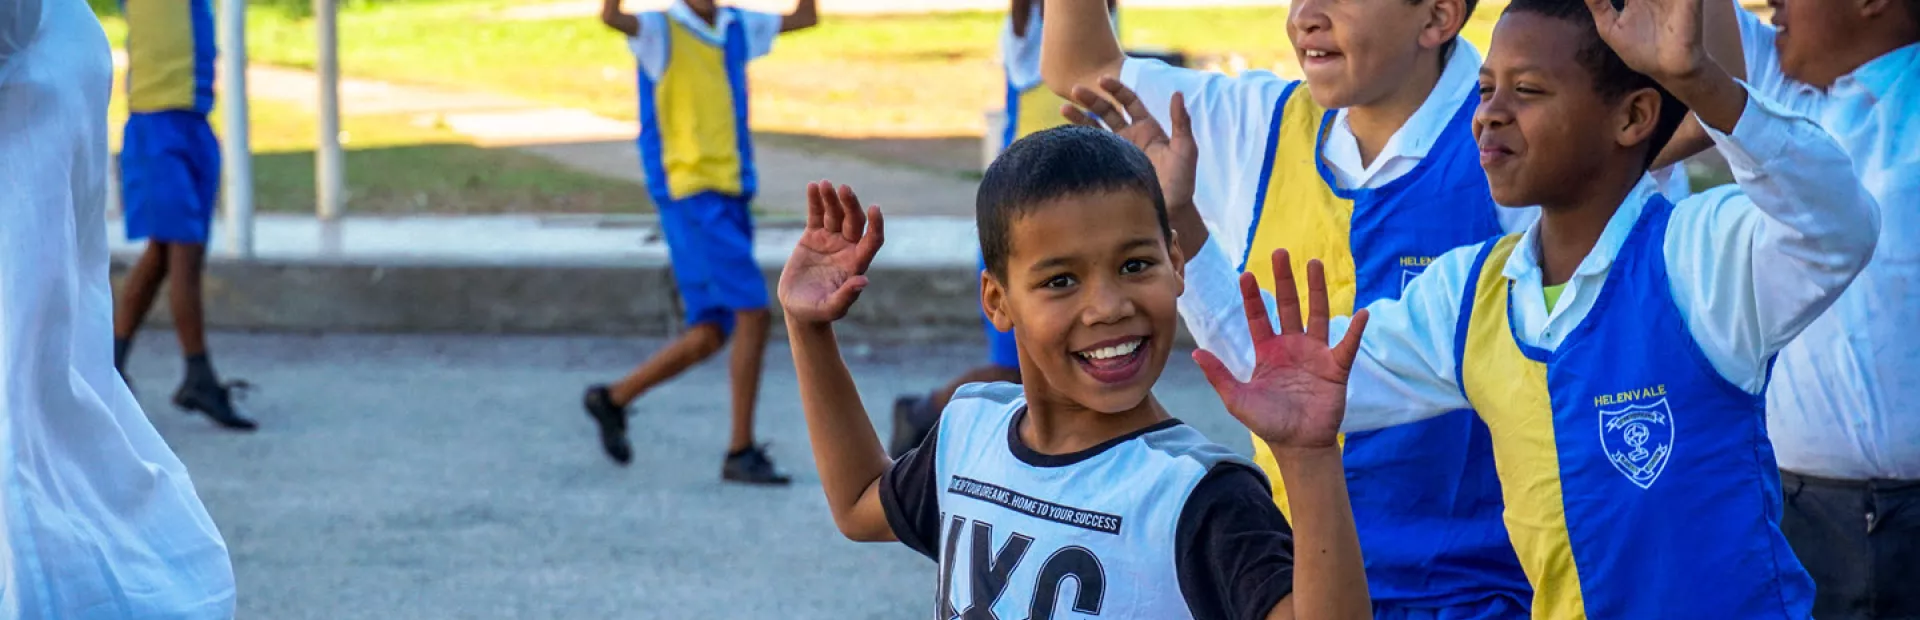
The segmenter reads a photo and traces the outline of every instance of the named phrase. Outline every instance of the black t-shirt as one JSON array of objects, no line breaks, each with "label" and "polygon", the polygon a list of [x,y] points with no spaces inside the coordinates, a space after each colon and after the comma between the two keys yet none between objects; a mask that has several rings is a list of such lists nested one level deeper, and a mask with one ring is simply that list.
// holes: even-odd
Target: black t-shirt
[{"label": "black t-shirt", "polygon": [[[1211,467],[1185,500],[1176,528],[1176,565],[1180,590],[1194,618],[1204,620],[1261,620],[1283,598],[1292,592],[1293,548],[1290,527],[1274,503],[1264,477],[1246,465],[1228,461]],[[915,551],[938,562],[942,510],[938,502],[943,490],[936,479],[936,458],[940,430],[937,426],[918,447],[899,458],[882,478],[881,500],[895,537]],[[1024,458],[1042,458],[1048,466],[1069,466],[1148,433],[1182,423],[1171,420],[1076,453],[1065,455],[1040,455],[1023,445],[1016,432],[1009,433],[1009,448]],[[1114,610],[1114,617],[1127,617],[1128,610]]]}]

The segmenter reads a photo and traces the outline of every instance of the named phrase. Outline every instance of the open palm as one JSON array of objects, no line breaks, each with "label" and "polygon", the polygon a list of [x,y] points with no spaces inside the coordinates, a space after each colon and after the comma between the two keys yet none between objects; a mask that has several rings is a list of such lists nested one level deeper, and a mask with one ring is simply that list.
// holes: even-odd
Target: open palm
[{"label": "open palm", "polygon": [[1702,0],[1621,0],[1621,7],[1616,9],[1613,0],[1585,0],[1593,15],[1600,36],[1630,68],[1659,80],[1665,77],[1684,76],[1698,70],[1706,59],[1702,30]]},{"label": "open palm", "polygon": [[1156,170],[1166,201],[1172,204],[1192,200],[1198,156],[1198,148],[1193,136],[1191,118],[1185,106],[1183,94],[1173,94],[1168,113],[1172,126],[1171,135],[1166,131],[1135,93],[1114,77],[1101,78],[1099,91],[1077,86],[1072,93],[1076,107],[1064,106],[1062,111],[1071,122],[1084,126],[1108,129],[1144,151]]},{"label": "open palm", "polygon": [[778,297],[785,315],[795,320],[811,323],[825,323],[843,318],[868,282],[865,273],[884,241],[883,218],[877,205],[863,213],[851,187],[824,181],[808,184],[808,212],[805,230],[783,270],[778,287]]},{"label": "open palm", "polygon": [[1323,267],[1316,259],[1308,264],[1309,306],[1304,325],[1289,256],[1284,248],[1273,254],[1275,291],[1281,330],[1274,333],[1254,275],[1243,272],[1240,284],[1255,353],[1255,366],[1247,382],[1238,381],[1217,357],[1203,349],[1195,353],[1196,360],[1232,415],[1255,434],[1272,445],[1302,448],[1323,448],[1337,445],[1340,426],[1344,418],[1347,382],[1367,319],[1366,310],[1356,313],[1342,341],[1330,347],[1328,343],[1329,308]]}]

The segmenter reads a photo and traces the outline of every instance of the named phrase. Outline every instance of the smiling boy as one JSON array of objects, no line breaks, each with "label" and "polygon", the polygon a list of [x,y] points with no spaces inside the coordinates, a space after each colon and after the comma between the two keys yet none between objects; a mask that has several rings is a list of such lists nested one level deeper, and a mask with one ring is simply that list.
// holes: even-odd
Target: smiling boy
[{"label": "smiling boy", "polygon": [[[1837,298],[1874,253],[1879,211],[1834,140],[1816,125],[1752,94],[1707,57],[1700,42],[1701,8],[1696,0],[1629,0],[1617,11],[1608,0],[1515,0],[1497,25],[1484,69],[1474,130],[1493,197],[1501,204],[1539,204],[1543,217],[1523,233],[1446,253],[1415,279],[1401,300],[1376,303],[1349,388],[1348,430],[1380,428],[1472,406],[1489,426],[1505,498],[1507,528],[1535,591],[1531,612],[1539,619],[1656,617],[1808,618],[1813,586],[1780,533],[1779,481],[1766,431],[1763,394],[1773,356]],[[1646,167],[1681,122],[1689,107],[1732,167],[1740,187],[1720,187],[1674,204],[1656,192]]]}]

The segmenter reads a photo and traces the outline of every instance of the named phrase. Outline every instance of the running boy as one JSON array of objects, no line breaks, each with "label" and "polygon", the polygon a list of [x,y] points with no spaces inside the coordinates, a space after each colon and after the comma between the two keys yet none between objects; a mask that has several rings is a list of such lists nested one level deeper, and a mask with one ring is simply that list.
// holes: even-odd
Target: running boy
[{"label": "running boy", "polygon": [[[1763,394],[1773,356],[1837,298],[1874,253],[1879,212],[1842,151],[1820,127],[1749,92],[1702,52],[1698,0],[1629,0],[1617,11],[1608,0],[1515,0],[1495,29],[1475,120],[1481,160],[1497,203],[1541,205],[1542,218],[1524,232],[1444,254],[1398,300],[1376,303],[1349,389],[1347,430],[1379,428],[1473,406],[1492,431],[1511,537],[1535,590],[1531,611],[1537,618],[1808,618],[1813,585],[1780,533],[1780,483],[1766,429]],[[1683,119],[1689,106],[1729,162],[1740,185],[1705,191],[1675,205],[1656,192],[1645,168]],[[1226,368],[1213,361],[1202,365],[1218,376]]]},{"label": "running boy", "polygon": [[[1192,263],[1180,310],[1198,341],[1224,358],[1243,378],[1252,366],[1235,279],[1224,274],[1251,272],[1271,291],[1269,256],[1279,246],[1326,261],[1333,312],[1341,316],[1376,300],[1396,297],[1435,255],[1525,226],[1534,211],[1496,209],[1477,166],[1471,128],[1479,53],[1458,34],[1476,6],[1473,0],[1299,0],[1290,4],[1288,33],[1304,63],[1305,83],[1257,71],[1234,77],[1175,68],[1160,62],[1125,58],[1094,0],[1049,0],[1043,71],[1052,90],[1073,96],[1096,117],[1150,151],[1164,180],[1191,187],[1196,207],[1171,202],[1173,223]],[[1404,427],[1346,436],[1346,463],[1378,618],[1429,617],[1523,617],[1528,588],[1499,518],[1501,507],[1486,429],[1471,412],[1461,411]],[[1171,106],[1172,141],[1143,139],[1138,123]],[[1256,440],[1255,457],[1277,482],[1272,462]],[[1273,497],[1289,511],[1282,488]],[[1195,150],[1199,167],[1182,150]]]},{"label": "running boy", "polygon": [[[1006,79],[1005,122],[1000,145],[1003,150],[1019,139],[1039,131],[1068,123],[1060,111],[1067,102],[1046,88],[1041,79],[1042,0],[1012,0],[1007,23],[1001,37],[1002,61]],[[955,390],[970,382],[1019,382],[1018,359],[1013,333],[995,328],[983,314],[982,321],[988,346],[987,364],[968,370],[949,384],[929,394],[902,396],[895,401],[889,453],[897,457],[919,443],[931,427]],[[1109,15],[1113,14],[1117,0],[1105,0]],[[979,268],[985,270],[984,259]]]},{"label": "running boy", "polygon": [[724,480],[761,484],[786,484],[790,479],[776,468],[753,436],[753,419],[769,325],[765,282],[753,257],[750,203],[757,187],[748,117],[747,62],[768,54],[777,35],[811,27],[817,23],[815,0],[800,0],[796,11],[783,16],[715,6],[714,0],[676,0],[666,11],[632,14],[622,12],[619,0],[605,0],[600,20],[626,36],[638,63],[641,134],[638,141],[649,192],[658,210],[689,329],[620,381],[588,387],[583,400],[588,413],[598,424],[603,451],[618,464],[627,465],[633,456],[627,433],[628,406],[647,391],[717,353],[731,337],[732,433],[721,473]]},{"label": "running boy", "polygon": [[210,362],[204,332],[202,282],[206,249],[221,172],[220,146],[206,118],[213,104],[215,44],[210,0],[139,0],[122,4],[127,26],[127,101],[129,109],[119,161],[126,236],[131,240],[148,239],[148,246],[124,280],[114,322],[114,366],[124,377],[126,357],[137,331],[152,306],[163,281],[170,283],[170,311],[185,361],[186,373],[172,400],[181,409],[201,412],[225,428],[251,432],[258,424],[234,411],[228,385],[221,383]]},{"label": "running boy", "polygon": [[877,207],[863,215],[850,188],[812,184],[808,228],[782,275],[780,295],[793,345],[803,404],[834,523],[850,540],[900,542],[940,563],[939,617],[986,615],[1008,618],[1042,618],[1073,613],[1122,618],[1366,618],[1366,582],[1347,502],[1336,437],[1344,378],[1357,338],[1328,349],[1325,278],[1314,268],[1312,319],[1304,329],[1298,312],[1281,316],[1285,335],[1274,336],[1259,312],[1259,358],[1288,371],[1216,383],[1230,412],[1267,440],[1302,507],[1293,525],[1303,544],[1296,571],[1288,525],[1271,502],[1266,485],[1252,465],[1170,417],[1150,393],[1171,349],[1182,262],[1151,165],[1136,148],[1100,130],[1063,126],[1017,141],[989,169],[979,191],[978,220],[987,267],[981,303],[998,326],[1018,328],[1023,384],[971,384],[960,389],[923,445],[890,464],[863,409],[831,329],[867,284],[864,272],[882,243],[882,218]]}]

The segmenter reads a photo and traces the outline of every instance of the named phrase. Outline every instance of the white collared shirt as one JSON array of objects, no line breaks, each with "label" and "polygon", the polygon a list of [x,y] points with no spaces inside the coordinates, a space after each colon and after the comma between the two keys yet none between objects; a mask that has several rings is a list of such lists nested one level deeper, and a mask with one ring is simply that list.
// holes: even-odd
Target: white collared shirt
[{"label": "white collared shirt", "polygon": [[1835,304],[1780,353],[1768,397],[1769,430],[1781,468],[1828,478],[1920,480],[1920,339],[1911,330],[1920,316],[1920,44],[1907,45],[1860,66],[1824,91],[1789,78],[1781,71],[1773,28],[1746,11],[1739,11],[1746,66],[1755,88],[1784,103],[1788,109],[1807,115],[1828,131],[1852,157],[1854,169],[1881,206],[1884,222],[1876,257]]},{"label": "white collared shirt", "polygon": [[719,7],[714,24],[710,25],[681,0],[674,0],[666,11],[637,14],[640,27],[636,35],[628,38],[628,44],[640,67],[651,79],[659,79],[666,66],[668,58],[669,37],[667,20],[671,19],[687,27],[695,34],[715,45],[723,45],[727,29],[737,14],[742,21],[747,40],[748,60],[757,59],[770,53],[780,32],[784,16],[727,7]]},{"label": "white collared shirt", "polygon": [[[1821,128],[1764,100],[1750,89],[1748,102],[1732,135],[1706,129],[1732,168],[1739,185],[1716,188],[1678,202],[1662,244],[1674,300],[1692,335],[1716,371],[1733,384],[1757,395],[1767,382],[1766,362],[1835,300],[1872,256],[1879,231],[1879,208],[1854,174],[1848,157]],[[1455,332],[1477,245],[1448,251],[1411,282],[1402,298],[1369,305],[1370,319],[1350,381],[1346,431],[1366,430],[1407,423],[1470,406],[1456,381]],[[1613,261],[1656,186],[1649,176],[1633,188],[1562,292],[1556,309],[1545,308],[1537,225],[1529,227],[1501,272],[1512,284],[1513,320],[1517,337],[1526,345],[1553,351],[1594,306]],[[1346,332],[1347,318],[1333,321],[1334,338]]]},{"label": "white collared shirt", "polygon": [[199,499],[185,467],[158,434],[113,366],[111,341],[113,309],[105,215],[108,160],[107,108],[112,78],[109,46],[96,17],[82,0],[8,0],[0,3],[0,618],[232,618],[235,600],[234,580],[225,544]]}]

